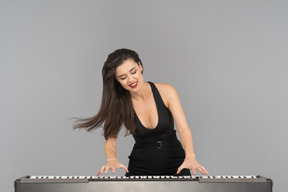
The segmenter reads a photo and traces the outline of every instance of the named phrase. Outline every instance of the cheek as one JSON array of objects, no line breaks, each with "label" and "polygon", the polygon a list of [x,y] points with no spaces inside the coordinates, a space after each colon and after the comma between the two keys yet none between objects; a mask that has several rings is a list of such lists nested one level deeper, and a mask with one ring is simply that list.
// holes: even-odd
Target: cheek
[{"label": "cheek", "polygon": [[141,70],[138,74],[137,72],[137,78],[139,79],[143,79],[143,73],[142,75]]},{"label": "cheek", "polygon": [[125,87],[126,82],[122,80],[120,80],[120,82],[119,82],[123,88],[124,87]]},{"label": "cheek", "polygon": [[119,82],[123,88],[127,89],[129,86],[126,84],[128,83],[127,80],[120,80]]}]

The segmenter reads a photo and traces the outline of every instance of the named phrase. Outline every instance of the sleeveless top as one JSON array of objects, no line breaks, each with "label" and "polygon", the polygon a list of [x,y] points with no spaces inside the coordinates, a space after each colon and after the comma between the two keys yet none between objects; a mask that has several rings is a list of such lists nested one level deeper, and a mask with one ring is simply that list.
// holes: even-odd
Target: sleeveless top
[{"label": "sleeveless top", "polygon": [[[135,111],[134,112],[135,123],[137,131],[133,136],[136,141],[129,157],[129,162],[128,167],[129,173],[124,174],[127,176],[138,175],[176,175],[177,169],[183,162],[185,158],[185,152],[180,142],[176,136],[176,131],[174,128],[174,121],[171,113],[164,103],[161,97],[159,92],[156,87],[152,82],[148,82],[151,87],[157,108],[158,118],[158,122],[157,126],[153,129],[149,129],[144,126],[139,119]],[[184,169],[177,175],[191,175],[190,170]]]},{"label": "sleeveless top", "polygon": [[147,82],[150,84],[154,98],[157,108],[158,118],[158,122],[157,126],[153,129],[149,129],[144,126],[139,119],[135,111],[134,112],[134,120],[136,125],[137,131],[135,135],[133,135],[134,138],[136,142],[140,142],[147,141],[147,139],[151,141],[160,140],[170,137],[175,134],[174,125],[174,120],[172,115],[170,111],[166,106],[163,101],[159,92],[154,83],[150,82]]}]

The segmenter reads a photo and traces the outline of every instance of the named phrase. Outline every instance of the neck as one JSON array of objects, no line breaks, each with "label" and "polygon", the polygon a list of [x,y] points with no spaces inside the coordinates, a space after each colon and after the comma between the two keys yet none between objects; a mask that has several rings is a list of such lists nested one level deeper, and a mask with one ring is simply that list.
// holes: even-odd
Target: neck
[{"label": "neck", "polygon": [[148,95],[151,94],[150,84],[147,82],[143,82],[143,84],[140,90],[136,92],[130,92],[130,93],[132,100],[137,100],[135,101],[144,100],[146,98],[147,98]]}]

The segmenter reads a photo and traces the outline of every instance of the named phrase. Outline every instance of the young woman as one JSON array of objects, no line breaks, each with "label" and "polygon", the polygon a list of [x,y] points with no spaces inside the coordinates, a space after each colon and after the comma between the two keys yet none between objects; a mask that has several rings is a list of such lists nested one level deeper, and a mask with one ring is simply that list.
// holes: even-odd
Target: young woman
[{"label": "young woman", "polygon": [[[143,78],[143,65],[138,55],[135,51],[127,49],[118,49],[109,55],[102,69],[103,85],[102,103],[99,111],[96,116],[86,119],[79,119],[74,126],[74,128],[85,128],[90,131],[104,124],[104,132],[105,142],[104,149],[107,159],[107,163],[98,171],[97,175],[121,168],[126,171],[126,176],[137,175],[191,175],[190,170],[195,174],[197,170],[204,174],[208,174],[207,170],[196,161],[193,145],[192,135],[188,125],[179,99],[176,91],[171,85],[159,83],[145,82]],[[117,137],[123,123],[126,128],[128,134],[132,134],[135,140],[135,144],[131,153],[128,168],[117,160],[116,155],[116,149]],[[174,120],[182,143],[177,139],[174,127]]]}]

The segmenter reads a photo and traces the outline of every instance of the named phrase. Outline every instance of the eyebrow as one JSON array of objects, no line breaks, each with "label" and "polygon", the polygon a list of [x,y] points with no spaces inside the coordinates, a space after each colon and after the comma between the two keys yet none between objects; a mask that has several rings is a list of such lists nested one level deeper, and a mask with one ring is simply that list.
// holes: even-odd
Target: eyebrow
[{"label": "eyebrow", "polygon": [[[133,67],[133,68],[128,71],[130,72],[137,67]],[[119,75],[118,78],[119,78],[125,75],[126,74],[121,74],[123,75]]]}]

